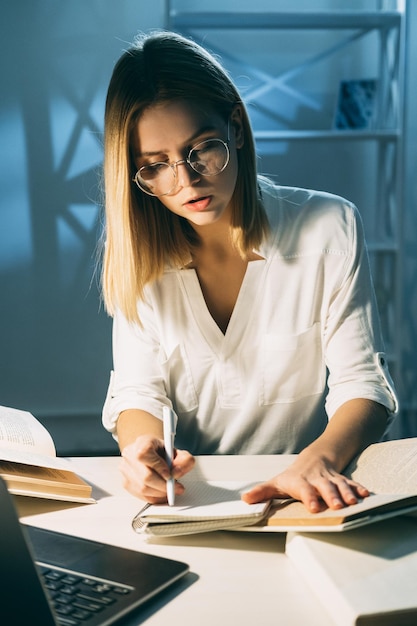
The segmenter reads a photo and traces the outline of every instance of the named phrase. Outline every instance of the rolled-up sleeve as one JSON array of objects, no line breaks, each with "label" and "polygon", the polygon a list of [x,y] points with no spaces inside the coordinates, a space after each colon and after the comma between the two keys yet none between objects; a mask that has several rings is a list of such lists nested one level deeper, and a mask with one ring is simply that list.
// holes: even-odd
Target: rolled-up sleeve
[{"label": "rolled-up sleeve", "polygon": [[388,367],[380,326],[361,219],[357,211],[353,206],[346,212],[347,220],[348,251],[344,272],[330,303],[324,331],[324,340],[326,364],[329,372],[328,383],[329,390],[326,401],[326,410],[330,419],[342,404],[351,399],[362,398],[373,400],[385,406],[388,410],[391,420],[398,411],[398,401]]},{"label": "rolled-up sleeve", "polygon": [[141,313],[142,319],[146,314],[146,331],[137,324],[128,322],[121,312],[117,311],[113,321],[113,368],[102,414],[103,426],[115,436],[117,420],[120,413],[128,409],[140,409],[148,412],[162,419],[162,406],[167,403],[165,386],[159,363],[159,357],[160,347],[157,339],[153,336],[150,310],[143,306]]}]

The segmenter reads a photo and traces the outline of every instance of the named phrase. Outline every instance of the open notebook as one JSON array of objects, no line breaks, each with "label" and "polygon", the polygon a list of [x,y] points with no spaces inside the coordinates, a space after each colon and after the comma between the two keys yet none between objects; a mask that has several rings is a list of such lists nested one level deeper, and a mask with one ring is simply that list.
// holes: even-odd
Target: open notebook
[{"label": "open notebook", "polygon": [[254,504],[248,504],[241,500],[241,494],[250,489],[255,483],[244,483],[236,481],[195,481],[185,478],[186,490],[184,494],[176,498],[175,506],[146,504],[133,519],[132,526],[136,532],[157,536],[171,536],[206,532],[214,530],[231,529],[239,527],[252,525],[264,520],[270,506],[269,502]]},{"label": "open notebook", "polygon": [[0,478],[0,595],[1,599],[0,620],[4,626],[24,626],[36,623],[43,626],[87,626],[104,626],[116,623],[155,595],[185,576],[189,569],[185,563],[82,539],[21,524],[18,519],[11,496],[8,492],[4,481]]}]

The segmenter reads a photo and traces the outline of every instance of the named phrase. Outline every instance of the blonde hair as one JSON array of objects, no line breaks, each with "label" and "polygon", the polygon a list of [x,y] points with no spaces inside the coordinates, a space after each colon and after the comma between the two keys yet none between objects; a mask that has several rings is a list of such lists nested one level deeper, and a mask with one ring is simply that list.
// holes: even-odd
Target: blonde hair
[{"label": "blonde hair", "polygon": [[138,300],[143,298],[146,285],[160,278],[167,266],[183,267],[190,261],[192,248],[198,244],[197,236],[188,221],[166,209],[158,199],[142,193],[132,181],[136,170],[131,153],[131,135],[143,110],[157,103],[181,99],[192,100],[210,107],[227,121],[236,104],[241,104],[244,145],[238,151],[238,176],[232,200],[232,239],[243,258],[261,243],[268,229],[267,219],[261,201],[257,180],[255,147],[249,117],[236,88],[226,72],[213,56],[196,43],[177,34],[166,32],[159,32],[138,38],[132,47],[123,54],[114,69],[107,94],[105,116],[104,168],[106,225],[103,255],[102,285],[104,301],[109,314],[113,314],[118,307],[128,320],[139,322],[137,307]]}]

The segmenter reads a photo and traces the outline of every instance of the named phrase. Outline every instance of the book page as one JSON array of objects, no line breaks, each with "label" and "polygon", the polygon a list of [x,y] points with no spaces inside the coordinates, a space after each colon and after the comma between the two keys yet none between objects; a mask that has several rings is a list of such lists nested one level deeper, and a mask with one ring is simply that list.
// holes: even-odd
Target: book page
[{"label": "book page", "polygon": [[347,521],[373,515],[374,514],[393,511],[410,506],[417,507],[417,496],[409,496],[407,500],[401,495],[379,494],[375,494],[361,500],[356,504],[347,506],[342,509],[335,510],[327,509],[322,512],[316,513],[310,513],[301,502],[289,502],[273,506],[270,515],[266,524],[268,526],[297,526],[307,528],[310,526],[329,526],[342,524]]},{"label": "book page", "polygon": [[23,464],[48,468],[52,468],[58,470],[74,471],[73,467],[69,460],[64,458],[56,457],[23,451],[3,450],[0,445],[0,463],[3,461],[7,461],[18,464]]},{"label": "book page", "polygon": [[241,494],[250,489],[254,484],[237,482],[191,481],[185,484],[186,490],[184,494],[176,497],[175,506],[161,505],[151,505],[140,516],[148,521],[167,522],[183,519],[191,520],[233,518],[237,516],[262,515],[269,505],[268,503],[248,504],[241,500]]},{"label": "book page", "polygon": [[12,479],[15,481],[30,482],[37,484],[43,482],[48,482],[52,484],[61,485],[69,484],[74,485],[87,485],[79,476],[69,469],[65,468],[39,465],[29,465],[26,463],[20,463],[5,461],[0,458],[0,474],[3,478]]},{"label": "book page", "polygon": [[86,502],[93,503],[94,499],[91,497],[92,491],[92,487],[72,471],[67,471],[46,467],[35,466],[4,461],[0,460],[0,476],[5,480],[9,492],[16,495],[20,495],[67,501]]},{"label": "book page", "polygon": [[[56,457],[56,450],[51,436],[41,423],[37,420],[28,412],[6,407],[0,407],[0,457],[9,460],[16,460],[29,463],[29,460],[23,461],[21,455],[19,459],[13,454],[19,451],[26,457],[33,454],[52,457]],[[32,464],[38,464],[36,461]]]},{"label": "book page", "polygon": [[417,438],[388,441],[374,444],[365,449],[358,459],[354,460],[344,473],[365,486],[372,492],[379,493],[406,494],[417,494]]}]

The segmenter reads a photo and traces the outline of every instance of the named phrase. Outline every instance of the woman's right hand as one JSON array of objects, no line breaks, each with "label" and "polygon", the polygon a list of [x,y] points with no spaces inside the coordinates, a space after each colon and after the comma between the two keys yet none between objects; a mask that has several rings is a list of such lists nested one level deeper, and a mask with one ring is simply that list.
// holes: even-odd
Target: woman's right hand
[{"label": "woman's right hand", "polygon": [[187,474],[194,466],[196,460],[188,451],[176,449],[171,472],[166,461],[164,444],[163,440],[151,435],[141,435],[132,443],[123,447],[120,468],[124,481],[124,488],[133,495],[152,504],[167,502],[166,480],[172,476],[176,481],[174,494],[179,495],[184,492],[184,486],[176,480]]}]

